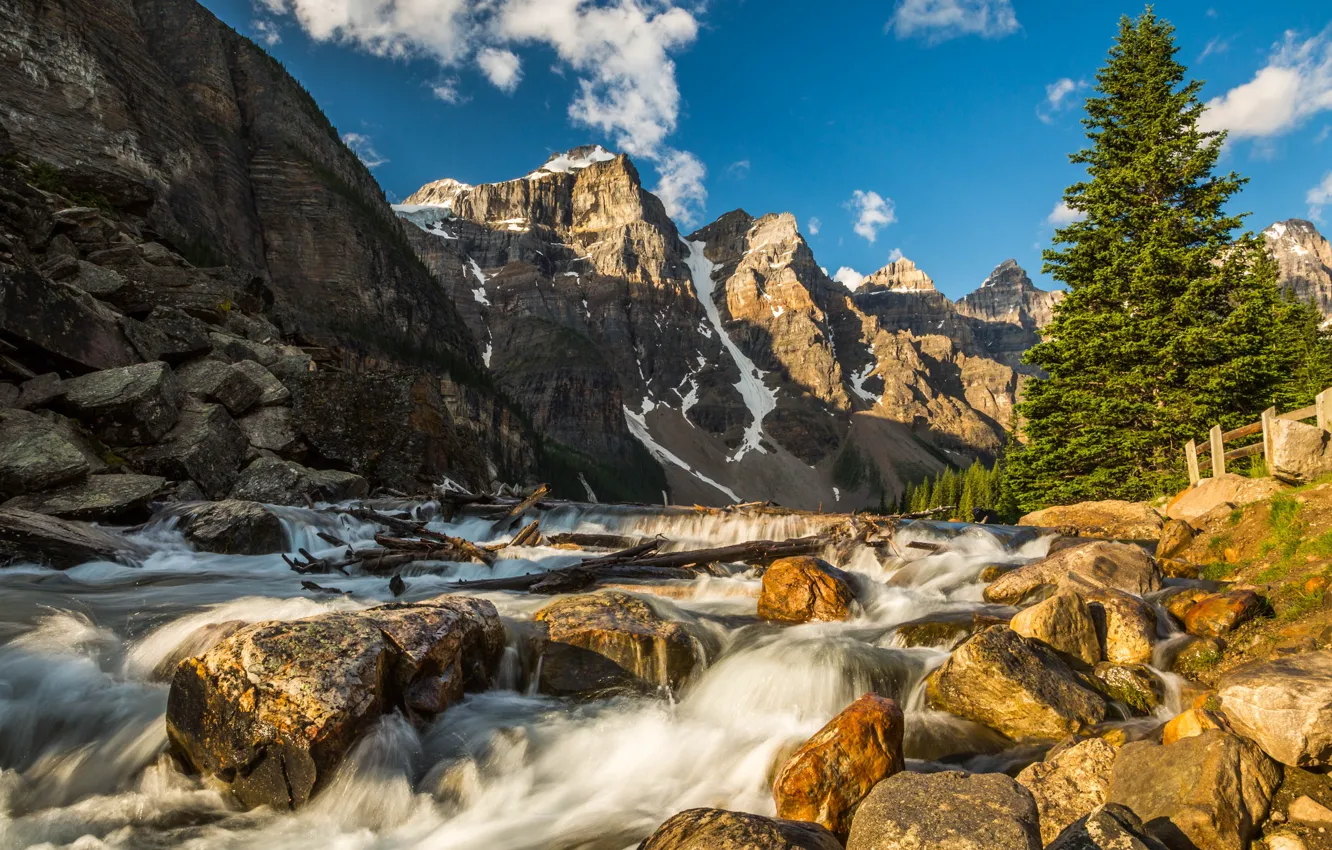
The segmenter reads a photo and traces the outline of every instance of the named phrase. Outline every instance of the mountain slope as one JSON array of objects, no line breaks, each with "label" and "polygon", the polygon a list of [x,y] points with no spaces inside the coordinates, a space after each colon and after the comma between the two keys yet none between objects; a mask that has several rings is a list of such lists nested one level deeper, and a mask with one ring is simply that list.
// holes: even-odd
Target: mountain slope
[{"label": "mountain slope", "polygon": [[1263,233],[1269,248],[1278,261],[1281,283],[1298,298],[1312,300],[1325,316],[1332,317],[1332,246],[1310,221],[1291,219],[1273,224]]}]

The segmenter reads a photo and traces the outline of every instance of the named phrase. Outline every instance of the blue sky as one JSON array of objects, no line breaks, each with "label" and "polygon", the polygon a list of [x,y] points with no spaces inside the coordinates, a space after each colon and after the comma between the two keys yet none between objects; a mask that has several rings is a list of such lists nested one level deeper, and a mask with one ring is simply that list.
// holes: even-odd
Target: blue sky
[{"label": "blue sky", "polygon": [[[1142,4],[1107,0],[919,0],[801,3],[785,0],[445,0],[202,0],[220,18],[266,46],[312,93],[336,126],[360,151],[390,198],[404,197],[425,182],[447,176],[473,183],[511,179],[532,170],[555,151],[591,141],[633,154],[649,188],[660,188],[685,232],[739,206],[753,214],[792,211],[824,267],[872,272],[901,251],[955,298],[975,287],[1003,258],[1014,257],[1040,281],[1040,249],[1048,244],[1062,190],[1078,176],[1066,155],[1082,145],[1081,102],[1115,35],[1119,15],[1140,13]],[[1248,225],[1257,230],[1280,218],[1332,216],[1332,11],[1326,0],[1285,0],[1256,7],[1251,0],[1165,0],[1155,10],[1176,24],[1181,59],[1206,83],[1210,121],[1233,131],[1223,165],[1252,178],[1236,207],[1254,213]]]}]

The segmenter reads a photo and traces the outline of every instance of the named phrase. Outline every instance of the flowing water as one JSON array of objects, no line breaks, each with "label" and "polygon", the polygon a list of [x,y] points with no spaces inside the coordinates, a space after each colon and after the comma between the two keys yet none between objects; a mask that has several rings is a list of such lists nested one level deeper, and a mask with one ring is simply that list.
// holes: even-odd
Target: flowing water
[{"label": "flowing water", "polygon": [[[898,541],[927,540],[943,545],[937,552],[907,549],[906,561],[856,547],[839,565],[857,575],[864,607],[852,622],[776,627],[754,618],[760,579],[748,570],[676,584],[652,604],[710,630],[722,651],[674,697],[622,696],[593,701],[558,700],[534,693],[535,660],[521,650],[524,625],[550,597],[488,592],[504,619],[510,642],[495,688],[470,696],[420,730],[394,714],[379,722],[311,805],[296,814],[237,810],[210,782],[180,773],[166,752],[164,718],[169,670],[191,635],[213,622],[294,619],[331,610],[364,608],[393,598],[383,577],[316,577],[343,594],[311,594],[278,555],[249,557],[195,553],[167,521],[134,535],[153,554],[138,568],[94,562],[62,572],[24,564],[0,572],[0,848],[213,848],[607,850],[633,847],[667,817],[687,807],[712,806],[772,815],[770,783],[775,762],[858,696],[870,690],[895,697],[907,710],[906,753],[913,769],[1011,770],[1040,756],[981,727],[925,708],[922,678],[947,657],[944,649],[901,647],[894,627],[920,617],[985,610],[977,574],[989,563],[1019,563],[1044,555],[1049,539],[1014,540],[1000,528],[916,524],[899,531]],[[818,518],[713,516],[680,511],[569,506],[543,515],[542,531],[576,530],[637,536],[666,535],[678,550],[800,536],[819,530]],[[581,556],[551,547],[508,549],[493,568],[464,563],[407,574],[407,600],[436,596],[448,580],[522,574],[576,563]],[[331,531],[356,546],[373,545],[374,528],[336,513],[281,508],[291,547],[332,553],[315,532]],[[491,543],[490,521],[470,519],[431,528]]]}]

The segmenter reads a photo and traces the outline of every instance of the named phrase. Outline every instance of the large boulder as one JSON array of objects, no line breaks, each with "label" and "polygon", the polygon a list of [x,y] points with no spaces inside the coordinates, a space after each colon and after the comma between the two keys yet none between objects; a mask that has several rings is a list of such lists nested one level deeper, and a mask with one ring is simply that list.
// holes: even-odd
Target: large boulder
[{"label": "large boulder", "polygon": [[680,621],[663,616],[647,601],[624,592],[612,591],[563,598],[543,608],[535,616],[538,628],[537,644],[540,653],[538,686],[542,692],[557,695],[588,695],[619,688],[677,690],[705,659],[699,651],[708,643],[707,634]]},{"label": "large boulder", "polygon": [[1195,520],[1223,505],[1240,507],[1267,499],[1286,488],[1278,481],[1271,478],[1253,478],[1232,474],[1204,479],[1196,486],[1184,490],[1173,499],[1167,508],[1167,515],[1170,519]]},{"label": "large boulder", "polygon": [[186,506],[178,512],[180,518],[179,525],[185,537],[201,550],[223,554],[258,555],[287,551],[287,537],[281,520],[261,504],[238,500],[225,500]]},{"label": "large boulder", "polygon": [[77,371],[115,369],[139,362],[139,357],[122,330],[117,316],[80,289],[65,283],[45,279],[33,272],[0,264],[0,334],[15,342],[26,355],[25,360],[40,362],[43,368]]},{"label": "large boulder", "polygon": [[1106,500],[1051,507],[1025,515],[1019,521],[1019,525],[1053,528],[1077,528],[1079,536],[1131,540],[1157,540],[1161,532],[1163,520],[1159,513],[1146,503],[1117,500]]},{"label": "large boulder", "polygon": [[984,599],[994,603],[1015,604],[1043,586],[1054,585],[1070,574],[1076,575],[1086,583],[1141,594],[1161,588],[1162,574],[1156,561],[1139,545],[1104,541],[1096,541],[1059,550],[1043,559],[1002,575],[984,589]]},{"label": "large boulder", "polygon": [[845,850],[926,850],[933,847],[954,850],[1041,850],[1038,810],[1031,793],[1003,774],[972,774],[950,771],[926,774],[901,772],[877,784],[856,811]]},{"label": "large boulder", "polygon": [[293,425],[291,410],[285,407],[261,407],[238,420],[237,424],[246,435],[251,446],[284,455],[299,453],[303,445]]},{"label": "large boulder", "polygon": [[1039,812],[1042,843],[1049,844],[1071,824],[1105,802],[1111,768],[1118,752],[1111,744],[1099,738],[1090,738],[1062,748],[1055,748],[1045,760],[1028,765],[1016,776],[1016,781],[1032,794]]},{"label": "large boulder", "polygon": [[831,833],[816,824],[771,818],[740,812],[706,808],[695,808],[678,813],[666,821],[647,839],[639,845],[639,850],[841,850],[842,845]]},{"label": "large boulder", "polygon": [[262,407],[285,404],[290,401],[291,394],[285,385],[268,369],[253,360],[245,360],[235,364],[233,368],[243,373],[261,388],[261,394],[257,404]]},{"label": "large boulder", "polygon": [[1226,717],[1238,732],[1257,742],[1269,756],[1284,764],[1306,768],[1324,769],[1332,765],[1332,650],[1322,650],[1250,663],[1227,672],[1218,683],[1217,694]]},{"label": "large boulder", "polygon": [[1036,641],[1028,640],[1005,626],[993,626],[974,635],[964,643],[927,680],[927,697],[932,706],[987,726],[1018,740],[1057,740],[1069,734],[1076,734],[1105,719],[1105,700],[1082,684],[1078,677],[1053,650]]},{"label": "large boulder", "polygon": [[780,770],[773,784],[773,792],[778,818],[817,823],[843,838],[849,833],[855,808],[878,782],[904,769],[903,744],[904,714],[895,701],[869,692],[856,700],[795,751]]},{"label": "large boulder", "polygon": [[1093,586],[1071,576],[1060,582],[1060,587],[1070,589],[1077,593],[1086,601],[1097,631],[1097,636],[1104,660],[1116,664],[1143,664],[1151,662],[1156,638],[1156,616],[1154,607],[1137,596],[1111,588]]},{"label": "large boulder", "polygon": [[158,361],[92,373],[64,382],[64,395],[58,405],[62,411],[84,423],[101,441],[114,446],[136,446],[154,443],[164,437],[177,422],[184,393],[169,366],[163,362]]},{"label": "large boulder", "polygon": [[492,603],[461,597],[442,597],[412,605],[388,605],[357,612],[334,612],[296,621],[259,623],[236,632],[200,656],[183,660],[172,677],[166,716],[168,736],[176,752],[194,769],[228,783],[233,794],[246,806],[268,805],[281,811],[302,806],[327,782],[359,736],[379,717],[397,708],[412,718],[431,718],[461,698],[464,689],[484,687],[497,668],[504,645],[503,627]]},{"label": "large boulder", "polygon": [[144,320],[144,324],[162,335],[160,358],[168,362],[177,363],[208,354],[212,348],[208,327],[205,323],[176,308],[168,306],[157,306]]},{"label": "large boulder", "polygon": [[854,603],[854,594],[849,576],[821,559],[807,556],[780,559],[769,566],[764,573],[758,607],[758,616],[763,619],[786,622],[833,621],[850,619]]},{"label": "large boulder", "polygon": [[56,569],[66,569],[93,561],[108,561],[121,560],[134,553],[127,541],[86,523],[66,520],[13,507],[3,506],[0,510],[0,564],[21,561],[45,564]]},{"label": "large boulder", "polygon": [[89,473],[89,464],[76,446],[72,444],[46,419],[23,410],[7,409],[0,411],[0,500],[46,489],[82,479]]},{"label": "large boulder", "polygon": [[1071,824],[1047,845],[1046,850],[1167,850],[1166,846],[1148,833],[1141,820],[1129,808],[1116,804],[1108,804],[1096,808]]},{"label": "large boulder", "polygon": [[1009,627],[1019,635],[1041,641],[1075,663],[1089,667],[1101,661],[1101,648],[1092,614],[1085,601],[1071,590],[1063,589],[1044,600],[1017,613],[1010,622]]},{"label": "large boulder", "polygon": [[1329,444],[1329,434],[1317,425],[1277,418],[1269,423],[1267,438],[1269,449],[1269,472],[1274,478],[1289,484],[1301,484],[1311,482],[1332,470],[1332,448]]},{"label": "large boulder", "polygon": [[291,461],[261,456],[249,464],[243,471],[230,493],[230,498],[254,501],[277,505],[304,506],[309,502],[335,502],[364,497],[369,490],[365,478],[352,473],[333,470],[314,470]]},{"label": "large boulder", "polygon": [[1158,559],[1168,559],[1176,557],[1190,545],[1196,535],[1195,529],[1187,521],[1180,519],[1170,519],[1163,527],[1156,547],[1155,554]]},{"label": "large boulder", "polygon": [[1199,599],[1184,612],[1183,621],[1188,633],[1203,637],[1221,637],[1261,613],[1265,607],[1264,599],[1252,590],[1234,590],[1224,593],[1210,594]]},{"label": "large boulder", "polygon": [[183,408],[179,421],[159,445],[127,451],[128,458],[138,469],[174,480],[192,479],[211,499],[225,498],[235,482],[248,449],[248,439],[221,405],[203,403],[191,400]]},{"label": "large boulder", "polygon": [[1281,767],[1266,756],[1252,741],[1221,731],[1210,731],[1166,745],[1143,741],[1124,745],[1112,769],[1107,802],[1122,804],[1133,811],[1146,826],[1147,831],[1169,847],[1203,850],[1245,850],[1265,817],[1281,777]]},{"label": "large boulder", "polygon": [[133,522],[148,518],[152,501],[165,489],[166,480],[157,476],[132,474],[105,474],[90,476],[82,481],[54,489],[15,498],[4,503],[4,507],[13,507],[67,519],[113,522]]},{"label": "large boulder", "polygon": [[186,392],[203,400],[223,405],[234,416],[240,416],[258,403],[265,391],[246,371],[229,364],[209,359],[201,359],[184,364],[177,369],[177,377]]}]

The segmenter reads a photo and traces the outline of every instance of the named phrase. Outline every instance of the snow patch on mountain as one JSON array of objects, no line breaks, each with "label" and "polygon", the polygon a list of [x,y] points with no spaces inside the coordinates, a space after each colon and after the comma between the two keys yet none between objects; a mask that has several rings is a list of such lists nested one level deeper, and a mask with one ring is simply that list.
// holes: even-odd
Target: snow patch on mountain
[{"label": "snow patch on mountain", "polygon": [[690,465],[661,445],[653,438],[644,418],[656,405],[649,399],[645,399],[642,413],[636,413],[626,405],[622,405],[627,425],[632,435],[642,443],[659,462],[669,463],[683,469],[694,477],[723,493],[735,503],[742,501],[735,492],[698,471],[694,470]]},{"label": "snow patch on mountain", "polygon": [[567,152],[554,155],[539,169],[527,175],[528,180],[537,180],[551,174],[566,173],[583,169],[596,163],[614,160],[616,155],[600,145],[579,147]]}]

